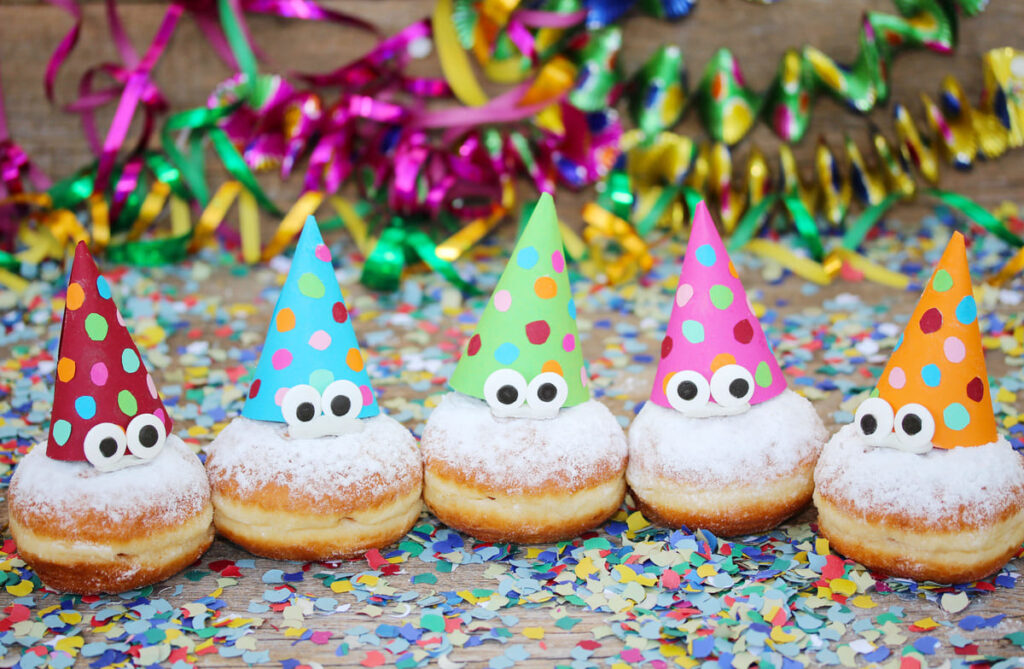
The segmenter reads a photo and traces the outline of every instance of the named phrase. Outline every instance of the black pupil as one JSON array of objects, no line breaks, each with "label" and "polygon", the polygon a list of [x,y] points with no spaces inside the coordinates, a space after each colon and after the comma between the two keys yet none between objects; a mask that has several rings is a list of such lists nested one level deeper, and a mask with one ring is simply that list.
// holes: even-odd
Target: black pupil
[{"label": "black pupil", "polygon": [[732,396],[736,398],[740,398],[745,397],[749,389],[749,383],[744,379],[734,379],[729,385],[729,391]]},{"label": "black pupil", "polygon": [[922,427],[922,422],[920,417],[915,414],[907,414],[902,419],[901,424],[903,431],[908,435],[915,435],[921,431]]},{"label": "black pupil", "polygon": [[877,430],[878,426],[877,419],[872,415],[868,414],[863,416],[860,421],[860,425],[862,432],[866,435],[871,435]]},{"label": "black pupil", "polygon": [[156,445],[159,437],[157,429],[151,425],[145,425],[139,432],[138,438],[139,442],[143,447],[150,448]]},{"label": "black pupil", "polygon": [[680,398],[689,401],[694,399],[698,393],[697,385],[691,381],[684,381],[677,387],[677,392]]},{"label": "black pupil", "polygon": [[332,398],[330,405],[331,410],[334,415],[339,417],[347,415],[351,408],[351,401],[348,397],[341,395]]},{"label": "black pupil", "polygon": [[315,409],[313,404],[309,402],[302,402],[296,409],[296,416],[300,421],[305,422],[311,421],[315,416]]},{"label": "black pupil", "polygon": [[557,395],[557,388],[551,383],[544,383],[538,388],[537,393],[538,397],[541,401],[548,402],[554,400]]},{"label": "black pupil", "polygon": [[99,449],[102,455],[108,458],[114,456],[118,449],[117,441],[111,437],[107,437],[102,440],[99,445]]},{"label": "black pupil", "polygon": [[519,394],[516,388],[511,385],[504,385],[499,388],[496,394],[498,401],[503,404],[510,405],[517,401]]}]

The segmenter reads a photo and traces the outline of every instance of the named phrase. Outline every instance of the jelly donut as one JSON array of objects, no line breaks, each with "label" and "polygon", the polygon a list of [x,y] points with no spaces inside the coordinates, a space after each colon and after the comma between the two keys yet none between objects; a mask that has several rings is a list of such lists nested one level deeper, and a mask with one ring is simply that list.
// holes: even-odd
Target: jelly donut
[{"label": "jelly donut", "polygon": [[532,543],[568,539],[603,522],[618,509],[624,497],[627,448],[622,429],[607,408],[590,398],[552,196],[544,193],[536,207],[450,380],[451,392],[430,415],[420,444],[424,455],[424,501],[440,520],[481,540]]},{"label": "jelly donut", "polygon": [[790,390],[703,201],[697,207],[651,395],[630,427],[627,481],[639,508],[654,522],[673,527],[704,528],[726,537],[768,530],[810,503],[813,489],[813,469],[827,432],[809,401]]},{"label": "jelly donut", "polygon": [[9,490],[10,529],[21,556],[48,587],[79,594],[116,593],[156,583],[180,571],[200,557],[213,541],[212,510],[208,481],[200,461],[178,437],[169,434],[172,425],[155,386],[112,299],[110,287],[97,268],[84,243],[78,243],[70,278],[59,348],[51,426],[48,441],[33,448],[16,468]]},{"label": "jelly donut", "polygon": [[896,576],[947,583],[970,582],[995,572],[1017,553],[1024,538],[1024,461],[997,432],[963,236],[954,233],[871,396],[858,407],[853,424],[842,427],[826,445],[816,468],[814,501],[818,511],[819,529],[835,549],[877,571]]},{"label": "jelly donut", "polygon": [[215,526],[221,535],[254,554],[280,559],[323,560],[350,557],[391,544],[410,529],[421,512],[422,466],[419,450],[410,432],[379,409],[333,268],[330,254],[315,222],[310,216],[302,232],[286,282],[282,288],[242,413],[211,444],[207,466],[213,497]]}]

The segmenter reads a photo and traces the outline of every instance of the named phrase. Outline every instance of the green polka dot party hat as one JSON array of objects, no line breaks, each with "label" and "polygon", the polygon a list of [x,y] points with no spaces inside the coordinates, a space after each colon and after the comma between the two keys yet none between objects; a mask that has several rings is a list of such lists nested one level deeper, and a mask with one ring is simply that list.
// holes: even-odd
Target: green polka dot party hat
[{"label": "green polka dot party hat", "polygon": [[58,356],[51,423],[46,455],[56,460],[88,462],[100,469],[107,470],[144,462],[157,455],[172,427],[155,385],[113,300],[110,285],[100,273],[86,245],[78,242],[68,284]]},{"label": "green polka dot party hat", "polygon": [[590,398],[577,329],[575,304],[572,298],[555,206],[551,194],[543,193],[521,235],[474,332],[467,342],[463,354],[450,379],[451,389],[484,400],[498,416],[551,417],[561,408],[581,404]]},{"label": "green polka dot party hat", "polygon": [[295,425],[315,422],[335,408],[338,417],[367,418],[378,414],[379,410],[362,355],[335,273],[330,252],[323,240],[315,219],[310,215],[303,227],[287,277],[275,307],[242,413],[247,418]]}]

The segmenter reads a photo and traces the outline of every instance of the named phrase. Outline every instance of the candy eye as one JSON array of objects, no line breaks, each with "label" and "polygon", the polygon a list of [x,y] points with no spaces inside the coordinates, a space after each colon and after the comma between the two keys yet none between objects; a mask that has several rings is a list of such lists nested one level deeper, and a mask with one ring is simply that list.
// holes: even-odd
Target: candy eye
[{"label": "candy eye", "polygon": [[911,403],[901,407],[895,416],[895,431],[897,438],[902,445],[916,452],[929,450],[935,431],[935,421],[928,409],[919,404]]},{"label": "candy eye", "polygon": [[674,409],[684,414],[688,414],[706,407],[710,397],[710,387],[706,379],[698,372],[691,370],[677,372],[670,377],[665,388],[665,393],[669,403]]},{"label": "candy eye", "polygon": [[124,430],[120,427],[112,423],[101,423],[92,427],[86,435],[84,442],[84,449],[87,460],[98,469],[104,471],[116,469],[119,462],[126,452],[127,442]]},{"label": "candy eye", "polygon": [[163,421],[153,414],[141,414],[133,418],[126,431],[127,448],[134,456],[144,459],[153,459],[162,449],[166,439],[166,429]]},{"label": "candy eye", "polygon": [[890,404],[885,400],[879,397],[874,397],[866,400],[860,404],[855,414],[855,423],[862,434],[870,444],[878,444],[885,440],[892,432],[894,423],[894,413]]},{"label": "candy eye", "polygon": [[568,385],[562,376],[554,372],[543,372],[532,379],[527,390],[528,403],[532,407],[555,412],[563,406],[568,396]]},{"label": "candy eye", "polygon": [[728,364],[716,371],[712,377],[710,387],[712,397],[717,404],[726,407],[738,407],[748,404],[754,392],[753,376],[744,367],[734,364]]},{"label": "candy eye", "polygon": [[523,376],[514,370],[505,368],[498,370],[489,375],[484,384],[484,397],[490,407],[498,412],[505,412],[522,406],[526,399],[528,390],[526,381]]},{"label": "candy eye", "polygon": [[359,387],[347,380],[337,380],[328,385],[322,396],[322,406],[326,415],[338,418],[349,417],[354,418],[358,416],[363,407],[362,393]]},{"label": "candy eye", "polygon": [[285,420],[289,425],[300,425],[312,422],[321,412],[321,395],[312,386],[303,384],[292,387],[286,392],[282,404],[282,413]]}]

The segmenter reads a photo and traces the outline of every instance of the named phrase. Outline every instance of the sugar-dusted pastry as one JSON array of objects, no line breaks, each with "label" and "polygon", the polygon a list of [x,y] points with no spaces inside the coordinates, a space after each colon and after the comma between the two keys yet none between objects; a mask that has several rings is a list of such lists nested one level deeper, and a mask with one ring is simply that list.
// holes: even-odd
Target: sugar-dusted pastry
[{"label": "sugar-dusted pastry", "polygon": [[214,519],[218,533],[255,554],[281,559],[322,560],[353,556],[394,542],[408,531],[421,512],[422,467],[419,450],[409,431],[379,408],[334,270],[330,253],[312,216],[304,225],[287,278],[274,311],[241,417],[232,421],[213,442],[207,462],[215,510]]}]

